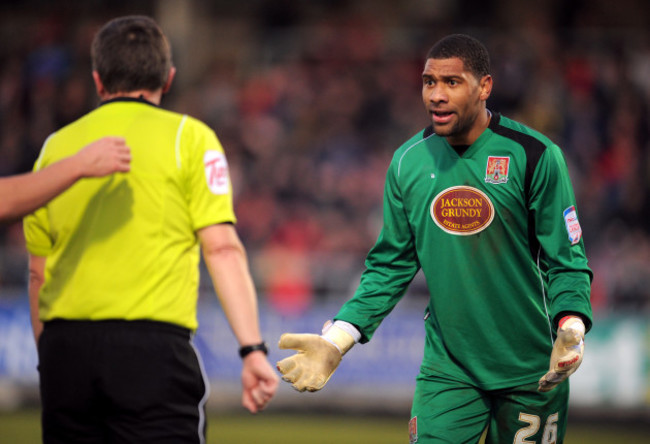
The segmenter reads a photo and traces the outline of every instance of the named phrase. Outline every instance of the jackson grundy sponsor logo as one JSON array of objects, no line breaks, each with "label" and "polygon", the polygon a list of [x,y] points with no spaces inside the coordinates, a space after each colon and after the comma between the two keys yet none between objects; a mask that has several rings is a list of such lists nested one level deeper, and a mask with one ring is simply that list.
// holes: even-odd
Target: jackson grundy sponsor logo
[{"label": "jackson grundy sponsor logo", "polygon": [[430,214],[435,223],[445,232],[456,235],[471,235],[480,232],[489,226],[494,217],[494,206],[486,194],[475,188],[467,186],[456,186],[448,188],[437,195],[432,202],[430,208]]}]

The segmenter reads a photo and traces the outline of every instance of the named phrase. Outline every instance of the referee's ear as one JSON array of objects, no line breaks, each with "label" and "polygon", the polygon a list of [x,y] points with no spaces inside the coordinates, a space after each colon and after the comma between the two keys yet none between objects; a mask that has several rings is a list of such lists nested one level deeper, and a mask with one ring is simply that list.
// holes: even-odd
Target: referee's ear
[{"label": "referee's ear", "polygon": [[92,73],[93,80],[95,85],[96,91],[101,100],[104,96],[106,94],[106,90],[100,77],[99,73],[95,70],[93,70]]},{"label": "referee's ear", "polygon": [[171,87],[174,78],[176,73],[176,69],[173,65],[170,69],[167,80],[164,85],[162,91],[163,94],[167,93]]}]

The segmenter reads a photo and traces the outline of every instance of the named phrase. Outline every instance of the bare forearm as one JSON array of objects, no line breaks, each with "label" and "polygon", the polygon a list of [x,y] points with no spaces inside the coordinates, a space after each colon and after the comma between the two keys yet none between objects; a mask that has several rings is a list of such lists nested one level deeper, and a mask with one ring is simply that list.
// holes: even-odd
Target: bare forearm
[{"label": "bare forearm", "polygon": [[40,171],[33,173],[28,173],[0,179],[0,219],[10,219],[20,217],[33,211],[42,206],[71,185],[82,176],[76,158],[66,158]]},{"label": "bare forearm", "polygon": [[130,150],[123,138],[109,136],[97,140],[86,146],[74,155],[52,164],[41,171],[0,179],[0,220],[19,217],[32,212],[42,206],[83,177],[99,177],[116,172],[129,172],[131,159]]},{"label": "bare forearm", "polygon": [[261,342],[261,338],[258,319],[257,297],[248,266],[246,253],[233,225],[227,224],[220,224],[207,227],[197,232],[202,246],[204,259],[213,281],[216,292],[232,329],[240,345],[249,345]]},{"label": "bare forearm", "polygon": [[205,256],[206,263],[210,271],[219,299],[233,331],[240,345],[255,344],[261,342],[261,338],[258,320],[258,309],[255,289],[249,272],[245,252],[241,249],[233,247],[227,247],[210,253]]}]

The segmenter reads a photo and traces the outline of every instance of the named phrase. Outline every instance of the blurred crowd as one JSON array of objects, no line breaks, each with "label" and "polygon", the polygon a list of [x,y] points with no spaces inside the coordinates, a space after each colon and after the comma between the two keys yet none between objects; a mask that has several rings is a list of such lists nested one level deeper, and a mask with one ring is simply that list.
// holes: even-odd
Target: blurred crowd
[{"label": "blurred crowd", "polygon": [[[540,1],[549,7],[529,12],[513,1],[490,2],[405,0],[401,2],[333,1],[293,2],[245,2],[249,9],[200,4],[202,23],[216,23],[209,40],[197,60],[187,56],[195,43],[170,36],[180,77],[162,106],[203,120],[215,130],[226,150],[233,180],[238,230],[246,247],[260,295],[269,306],[288,316],[300,314],[319,298],[349,298],[363,269],[364,258],[380,230],[384,175],[395,148],[428,124],[420,96],[422,60],[432,43],[449,32],[467,32],[481,39],[490,50],[495,87],[487,107],[544,132],[564,150],[571,170],[590,265],[595,272],[592,299],[596,315],[650,311],[650,46],[650,30],[637,15],[650,16],[644,2],[622,0],[640,8],[614,14],[601,3]],[[86,7],[82,16],[49,10],[36,12],[12,2],[0,22],[0,176],[30,171],[46,136],[98,105],[90,77],[89,45],[94,32],[110,16],[136,12],[160,16],[163,27],[172,20],[163,8],[168,2],[146,2],[145,10],[129,10],[125,2],[118,2],[120,12]],[[20,221],[0,225],[0,296],[25,292],[27,277],[26,255]],[[419,276],[410,291],[416,299],[427,294]],[[193,75],[182,76],[189,63]]]}]

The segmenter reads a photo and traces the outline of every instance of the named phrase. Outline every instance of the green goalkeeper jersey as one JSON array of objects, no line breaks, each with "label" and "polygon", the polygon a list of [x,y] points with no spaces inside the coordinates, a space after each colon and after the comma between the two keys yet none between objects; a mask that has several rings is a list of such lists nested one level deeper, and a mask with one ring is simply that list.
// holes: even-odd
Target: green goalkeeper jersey
[{"label": "green goalkeeper jersey", "polygon": [[425,276],[430,295],[425,318],[426,343],[421,371],[439,374],[489,390],[511,387],[537,381],[547,370],[558,315],[565,312],[581,313],[591,327],[590,285],[592,274],[587,264],[574,194],[565,160],[560,149],[543,135],[519,123],[497,114],[477,140],[461,154],[430,127],[418,133],[397,150],[389,167],[385,186],[383,228],[366,261],[366,268],[354,297],[345,303],[335,318],[356,325],[362,335],[361,342],[367,342],[384,318],[391,312],[420,268]]}]

